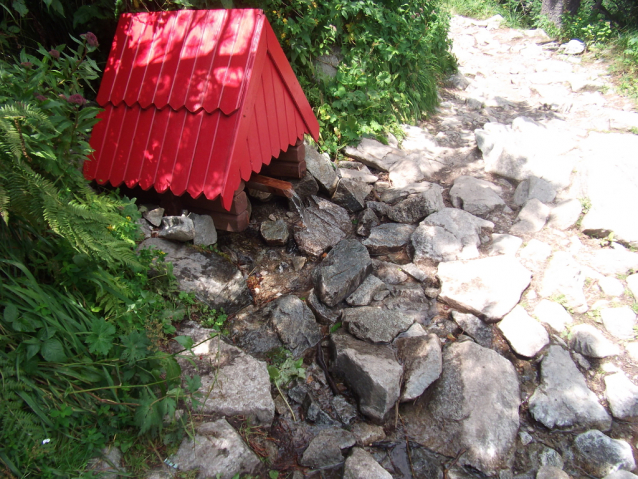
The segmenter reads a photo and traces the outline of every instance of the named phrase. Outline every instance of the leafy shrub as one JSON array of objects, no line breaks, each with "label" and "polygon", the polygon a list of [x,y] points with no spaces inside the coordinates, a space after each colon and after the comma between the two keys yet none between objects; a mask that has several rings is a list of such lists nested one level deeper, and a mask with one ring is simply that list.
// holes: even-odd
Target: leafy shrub
[{"label": "leafy shrub", "polygon": [[[449,51],[447,16],[436,10],[435,3],[429,0],[406,2],[395,0],[361,0],[345,2],[341,0],[318,2],[311,0],[265,0],[264,8],[320,122],[322,148],[333,152],[363,136],[379,137],[387,130],[397,132],[400,122],[416,122],[437,105],[437,80],[455,68],[455,62]],[[336,54],[340,60],[335,78],[321,74],[319,66],[330,54]]]}]

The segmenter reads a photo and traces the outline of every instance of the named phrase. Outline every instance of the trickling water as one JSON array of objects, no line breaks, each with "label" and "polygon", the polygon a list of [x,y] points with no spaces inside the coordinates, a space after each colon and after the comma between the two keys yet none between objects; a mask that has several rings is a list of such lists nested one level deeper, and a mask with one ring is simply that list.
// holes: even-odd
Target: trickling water
[{"label": "trickling water", "polygon": [[293,189],[291,198],[290,196],[290,201],[292,202],[300,216],[304,227],[308,227],[308,222],[306,221],[305,208],[303,201],[297,194]]}]

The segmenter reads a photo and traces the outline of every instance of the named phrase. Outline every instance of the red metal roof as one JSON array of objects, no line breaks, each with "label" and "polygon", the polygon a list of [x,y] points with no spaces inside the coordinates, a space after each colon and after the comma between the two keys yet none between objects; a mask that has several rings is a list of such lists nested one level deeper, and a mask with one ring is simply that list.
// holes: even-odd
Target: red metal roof
[{"label": "red metal roof", "polygon": [[130,188],[139,184],[144,190],[154,187],[160,194],[170,189],[177,197],[187,192],[195,199],[203,193],[211,201],[221,194],[224,207],[228,209],[241,180],[245,180],[307,133],[318,139],[319,125],[263,11],[249,9],[160,12],[124,14],[120,19],[97,99],[104,110],[98,117],[102,120],[94,127],[90,143],[95,152],[83,166],[86,179],[118,186],[124,183]]}]

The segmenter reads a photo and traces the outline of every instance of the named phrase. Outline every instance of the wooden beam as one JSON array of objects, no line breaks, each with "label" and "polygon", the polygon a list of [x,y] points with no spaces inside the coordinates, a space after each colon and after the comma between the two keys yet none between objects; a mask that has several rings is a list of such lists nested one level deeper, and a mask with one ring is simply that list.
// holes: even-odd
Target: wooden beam
[{"label": "wooden beam", "polygon": [[293,197],[293,188],[291,183],[284,181],[257,174],[253,174],[248,182],[246,182],[246,186],[253,189],[266,192],[272,193],[279,196],[283,196],[289,198]]}]

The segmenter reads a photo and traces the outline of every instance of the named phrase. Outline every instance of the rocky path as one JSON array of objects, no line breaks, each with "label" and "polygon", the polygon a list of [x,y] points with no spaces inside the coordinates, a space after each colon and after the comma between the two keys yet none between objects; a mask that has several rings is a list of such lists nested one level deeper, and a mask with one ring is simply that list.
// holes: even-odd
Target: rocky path
[{"label": "rocky path", "polygon": [[[183,360],[183,369],[202,373],[203,406],[194,414],[196,431],[169,459],[177,468],[163,466],[146,477],[160,478],[198,469],[197,478],[230,478],[239,473],[265,477],[269,468],[291,478],[581,478],[632,479],[638,442],[638,343],[635,329],[638,306],[638,215],[638,135],[638,115],[628,102],[612,93],[604,67],[551,42],[542,32],[501,28],[499,18],[477,21],[455,17],[450,30],[461,69],[442,92],[440,111],[419,127],[408,127],[400,147],[392,137],[387,146],[369,139],[344,152],[350,159],[336,163],[307,148],[308,175],[294,186],[307,205],[303,221],[291,205],[267,198],[254,199],[250,230],[240,235],[220,235],[217,254],[153,238],[146,241],[167,251],[182,286],[232,313],[229,339],[208,339],[210,331],[194,323],[183,324],[180,332],[199,342],[192,362]],[[297,378],[281,388],[286,401],[269,381],[266,361],[275,363],[285,349],[304,361],[305,379]]]}]

